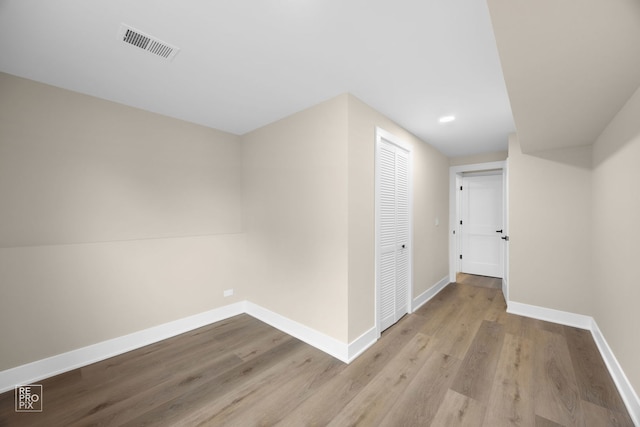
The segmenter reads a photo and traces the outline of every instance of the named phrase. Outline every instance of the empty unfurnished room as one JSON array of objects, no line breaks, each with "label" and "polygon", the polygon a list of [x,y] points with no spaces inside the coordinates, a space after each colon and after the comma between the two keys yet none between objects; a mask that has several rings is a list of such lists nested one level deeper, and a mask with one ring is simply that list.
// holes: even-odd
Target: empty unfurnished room
[{"label": "empty unfurnished room", "polygon": [[347,0],[152,1],[148,0],[0,0],[0,426],[315,426],[640,427],[640,279],[635,267],[640,237],[640,61],[640,0]]}]

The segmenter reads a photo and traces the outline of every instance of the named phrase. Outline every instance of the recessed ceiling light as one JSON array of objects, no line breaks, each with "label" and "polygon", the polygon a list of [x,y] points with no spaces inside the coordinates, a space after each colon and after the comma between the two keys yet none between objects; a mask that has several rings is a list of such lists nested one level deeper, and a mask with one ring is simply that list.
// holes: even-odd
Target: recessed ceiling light
[{"label": "recessed ceiling light", "polygon": [[451,122],[455,120],[455,116],[444,116],[442,117],[441,117],[437,120],[441,123],[446,123]]}]

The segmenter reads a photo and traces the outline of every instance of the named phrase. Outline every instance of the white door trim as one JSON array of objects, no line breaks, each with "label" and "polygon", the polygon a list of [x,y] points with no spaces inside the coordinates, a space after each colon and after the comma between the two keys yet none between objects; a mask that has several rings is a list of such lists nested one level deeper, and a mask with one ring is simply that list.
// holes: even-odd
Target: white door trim
[{"label": "white door trim", "polygon": [[378,145],[384,140],[406,151],[409,157],[408,178],[409,206],[409,236],[408,241],[409,259],[408,263],[409,275],[408,291],[407,299],[408,303],[407,307],[408,313],[412,313],[413,275],[413,188],[413,162],[412,147],[389,132],[377,126],[375,132],[375,146],[374,150],[375,154],[375,260],[374,264],[375,268],[375,304],[374,308],[375,316],[375,325],[378,339],[381,335],[380,321],[378,309],[380,287],[379,266],[379,250],[380,226],[379,222],[380,214],[380,205],[378,151]]},{"label": "white door trim", "polygon": [[[459,221],[461,201],[458,189],[461,182],[463,173],[478,172],[492,170],[503,170],[503,186],[506,186],[507,180],[505,175],[506,161],[497,161],[495,162],[479,163],[466,165],[454,166],[450,166],[450,194],[449,198],[450,202],[449,215],[450,232],[449,275],[451,281],[455,281],[456,275],[461,269],[461,264],[459,258],[460,249],[461,245],[459,239],[461,237]],[[508,209],[503,196],[504,212],[503,221],[508,224]],[[508,245],[505,249],[506,258],[508,256]]]},{"label": "white door trim", "polygon": [[[509,163],[507,158],[503,171],[504,189],[503,198],[504,208],[504,235],[509,236],[509,181],[508,183],[509,175]],[[503,267],[504,269],[502,283],[502,289],[505,300],[507,303],[509,300],[509,258],[510,242],[507,240],[504,247],[504,263]]]}]

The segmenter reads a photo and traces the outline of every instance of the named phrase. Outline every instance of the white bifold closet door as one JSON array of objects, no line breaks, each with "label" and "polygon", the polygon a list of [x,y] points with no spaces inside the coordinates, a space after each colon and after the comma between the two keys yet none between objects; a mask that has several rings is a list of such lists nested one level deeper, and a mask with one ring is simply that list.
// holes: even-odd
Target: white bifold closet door
[{"label": "white bifold closet door", "polygon": [[378,308],[379,328],[381,332],[396,322],[409,311],[410,261],[410,206],[409,183],[409,152],[381,138],[377,144],[378,174],[378,273]]}]

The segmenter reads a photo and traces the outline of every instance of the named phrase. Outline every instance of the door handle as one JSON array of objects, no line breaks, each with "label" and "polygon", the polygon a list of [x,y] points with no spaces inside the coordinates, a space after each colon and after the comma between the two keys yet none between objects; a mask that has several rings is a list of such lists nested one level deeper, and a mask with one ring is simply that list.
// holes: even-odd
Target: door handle
[{"label": "door handle", "polygon": [[406,245],[404,243],[402,246],[403,250],[404,249]]},{"label": "door handle", "polygon": [[504,236],[500,238],[504,240],[506,241],[509,241],[509,236]]},{"label": "door handle", "polygon": [[503,231],[503,229],[499,229],[501,230],[496,230],[496,233],[502,233]]}]

